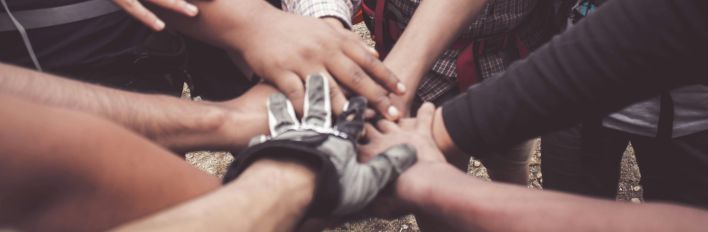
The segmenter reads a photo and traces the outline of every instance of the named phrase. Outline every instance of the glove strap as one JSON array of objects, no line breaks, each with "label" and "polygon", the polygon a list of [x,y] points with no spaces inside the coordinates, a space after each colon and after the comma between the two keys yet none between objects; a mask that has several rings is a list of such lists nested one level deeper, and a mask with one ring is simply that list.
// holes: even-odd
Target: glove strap
[{"label": "glove strap", "polygon": [[329,158],[329,155],[314,148],[327,139],[327,135],[308,137],[307,141],[275,140],[260,144],[250,147],[239,154],[234,162],[229,167],[222,182],[225,184],[235,179],[253,163],[261,158],[286,157],[290,159],[295,159],[313,166],[317,175],[315,190],[312,202],[317,204],[310,204],[305,216],[325,216],[333,212],[340,200],[341,192],[339,184],[338,174],[335,167]]}]

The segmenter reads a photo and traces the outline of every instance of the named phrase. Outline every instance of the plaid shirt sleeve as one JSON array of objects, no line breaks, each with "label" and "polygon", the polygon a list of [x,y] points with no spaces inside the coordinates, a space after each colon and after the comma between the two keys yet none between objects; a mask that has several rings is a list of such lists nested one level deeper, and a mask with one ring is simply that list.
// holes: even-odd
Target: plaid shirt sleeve
[{"label": "plaid shirt sleeve", "polygon": [[282,9],[293,14],[322,18],[320,17],[335,17],[344,23],[348,28],[352,28],[352,23],[351,19],[353,14],[361,4],[361,0],[282,0]]}]

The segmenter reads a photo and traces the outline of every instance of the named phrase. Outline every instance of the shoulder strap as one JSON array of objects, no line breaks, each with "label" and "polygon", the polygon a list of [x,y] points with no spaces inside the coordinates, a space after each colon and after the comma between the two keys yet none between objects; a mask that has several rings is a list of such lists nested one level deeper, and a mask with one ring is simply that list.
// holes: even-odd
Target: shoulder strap
[{"label": "shoulder strap", "polygon": [[664,92],[660,97],[660,107],[659,118],[657,128],[657,136],[656,134],[657,139],[668,141],[668,140],[672,139],[673,126],[674,116],[674,105],[673,100],[669,92]]},{"label": "shoulder strap", "polygon": [[[74,4],[55,7],[14,12],[12,14],[26,30],[48,27],[66,24],[76,22],[101,16],[116,12],[122,10],[111,1],[105,0],[90,0]],[[5,13],[0,13],[0,32],[17,30],[12,21],[9,14]]]}]

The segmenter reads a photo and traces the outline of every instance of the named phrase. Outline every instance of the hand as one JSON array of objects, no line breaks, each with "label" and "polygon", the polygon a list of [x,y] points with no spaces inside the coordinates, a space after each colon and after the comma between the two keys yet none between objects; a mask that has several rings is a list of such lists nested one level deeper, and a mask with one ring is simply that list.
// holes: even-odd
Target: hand
[{"label": "hand", "polygon": [[239,47],[241,54],[254,72],[279,88],[293,103],[297,112],[301,112],[304,93],[303,81],[305,77],[313,73],[321,73],[329,80],[334,114],[340,114],[346,101],[342,90],[335,80],[347,88],[369,100],[375,110],[381,113],[391,121],[400,118],[399,110],[393,106],[388,93],[403,94],[406,88],[400,83],[395,75],[378,60],[373,49],[365,45],[357,35],[343,28],[338,28],[320,19],[293,15],[281,12],[276,12],[267,20],[257,20],[249,36]]},{"label": "hand", "polygon": [[[143,5],[137,0],[113,0],[114,3],[125,10],[129,14],[140,21],[147,26],[156,31],[162,31],[165,27],[165,23]],[[198,8],[185,0],[147,0],[146,2],[152,3],[156,5],[190,17],[195,17],[198,13]]]},{"label": "hand", "polygon": [[446,162],[445,158],[438,148],[433,139],[431,131],[435,109],[433,104],[427,102],[422,105],[418,111],[417,118],[406,118],[402,119],[397,123],[385,120],[379,120],[376,127],[369,124],[365,124],[366,133],[366,137],[369,142],[368,144],[360,146],[360,152],[359,159],[364,162],[373,158],[373,154],[377,154],[386,149],[399,144],[408,144],[412,146],[417,150],[418,156],[418,162]]},{"label": "hand", "polygon": [[401,192],[410,191],[416,191],[421,188],[416,185],[417,175],[422,173],[413,173],[419,170],[424,166],[447,165],[445,158],[439,150],[434,142],[431,134],[431,130],[435,108],[433,104],[429,103],[424,103],[419,110],[416,118],[409,118],[401,119],[398,124],[384,120],[380,120],[376,128],[370,124],[366,124],[366,136],[369,142],[368,144],[360,146],[360,161],[365,162],[373,157],[373,155],[392,146],[400,144],[408,144],[415,147],[417,152],[418,162],[400,176],[395,185],[394,195],[381,195],[371,203],[371,207],[366,209],[370,214],[386,218],[398,217],[410,212],[413,210],[413,203],[402,200]]},{"label": "hand", "polygon": [[235,163],[229,170],[224,179],[227,182],[234,179],[252,163],[260,159],[276,156],[284,156],[315,164],[319,173],[320,182],[312,208],[315,215],[327,215],[344,216],[364,208],[384,186],[396,179],[399,174],[415,163],[415,151],[406,145],[394,146],[382,152],[364,165],[357,162],[355,145],[363,128],[363,115],[366,108],[366,99],[359,97],[352,98],[343,113],[338,117],[336,124],[332,127],[328,80],[321,75],[312,75],[307,80],[304,115],[301,121],[296,118],[292,105],[283,94],[279,93],[271,96],[268,103],[268,116],[270,136],[261,135],[255,138],[252,146],[242,152]]}]

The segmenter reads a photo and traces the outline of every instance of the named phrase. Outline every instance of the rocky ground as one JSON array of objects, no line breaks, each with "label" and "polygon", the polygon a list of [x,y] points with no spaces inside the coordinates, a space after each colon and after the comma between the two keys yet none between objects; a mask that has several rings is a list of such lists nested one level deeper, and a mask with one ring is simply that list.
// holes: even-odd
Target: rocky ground
[{"label": "rocky ground", "polygon": [[[640,175],[633,150],[629,146],[621,162],[622,169],[618,190],[617,200],[641,202],[643,190],[639,184]],[[371,218],[355,222],[346,223],[336,228],[329,229],[328,231],[384,231],[389,232],[420,231],[415,219],[411,214],[407,216],[393,220],[387,220]],[[194,152],[187,155],[188,162],[204,171],[217,176],[223,177],[226,168],[234,159],[231,154],[224,152]],[[530,159],[528,188],[542,190],[543,179],[541,166],[540,140],[536,140],[536,147]],[[482,163],[472,158],[469,165],[468,174],[472,176],[489,180],[486,169]],[[366,40],[369,45],[374,46],[369,36],[369,32],[363,24],[356,24],[354,30]],[[594,171],[602,172],[602,168]]]}]

